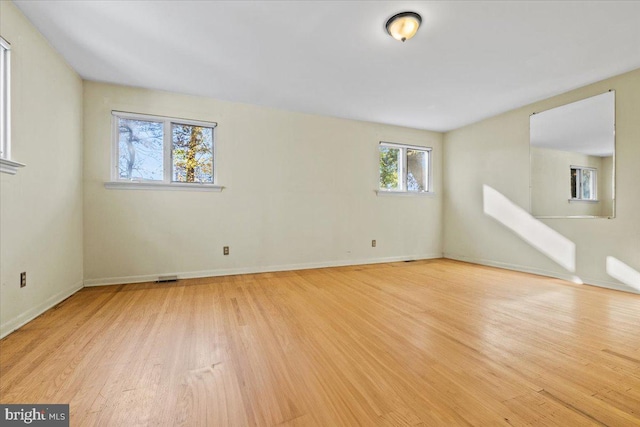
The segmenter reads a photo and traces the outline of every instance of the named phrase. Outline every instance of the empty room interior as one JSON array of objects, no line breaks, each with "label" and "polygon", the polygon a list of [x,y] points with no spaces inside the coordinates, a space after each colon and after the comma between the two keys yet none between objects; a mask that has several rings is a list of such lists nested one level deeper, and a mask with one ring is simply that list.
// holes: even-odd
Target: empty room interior
[{"label": "empty room interior", "polygon": [[457,1],[0,1],[0,401],[2,422],[21,422],[59,407],[66,425],[303,426],[439,426],[468,425],[640,426],[640,1]]}]

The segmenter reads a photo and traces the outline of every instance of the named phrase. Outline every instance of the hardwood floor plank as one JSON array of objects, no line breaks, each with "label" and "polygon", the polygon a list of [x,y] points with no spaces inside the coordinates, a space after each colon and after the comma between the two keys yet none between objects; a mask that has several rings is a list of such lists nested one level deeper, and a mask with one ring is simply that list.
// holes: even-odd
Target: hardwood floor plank
[{"label": "hardwood floor plank", "polygon": [[454,425],[557,426],[581,425],[640,426],[640,296],[450,260],[421,261],[195,279],[163,284],[147,283],[84,289],[0,341],[0,402],[5,403],[70,403],[71,425],[296,426],[450,426]]}]

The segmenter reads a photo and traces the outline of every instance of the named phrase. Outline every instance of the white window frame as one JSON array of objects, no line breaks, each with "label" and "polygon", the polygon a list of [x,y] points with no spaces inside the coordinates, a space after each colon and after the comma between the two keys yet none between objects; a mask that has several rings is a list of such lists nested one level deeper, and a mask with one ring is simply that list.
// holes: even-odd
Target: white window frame
[{"label": "white window frame", "polygon": [[[217,150],[216,131],[217,123],[154,115],[125,112],[113,110],[112,119],[111,181],[105,183],[105,187],[109,189],[161,190],[221,191],[224,187],[218,185],[217,172]],[[163,180],[129,180],[120,178],[119,169],[119,119],[128,119],[161,122],[163,126]],[[172,181],[173,160],[172,155],[172,124],[190,125],[211,128],[213,133],[213,183],[188,182],[180,182]]]},{"label": "white window frame", "polygon": [[[570,195],[569,202],[589,202],[594,203],[598,202],[598,173],[597,168],[581,166],[570,165],[570,174],[574,169],[578,171],[576,178],[576,196],[578,197],[573,197],[571,193],[571,181],[570,184]],[[589,170],[592,174],[592,198],[586,199],[582,198],[582,171]]]},{"label": "white window frame", "polygon": [[[378,188],[375,192],[379,195],[433,195],[432,168],[432,147],[428,147],[395,143],[390,142],[380,141],[378,148],[378,160],[380,153],[380,147],[386,147],[400,150],[400,160],[398,166],[398,174],[400,178],[400,188],[398,189],[391,190],[380,188],[380,170],[378,170]],[[407,190],[407,175],[406,171],[407,167],[407,149],[425,152],[427,156],[427,160],[426,164],[427,170],[427,189],[424,191],[411,191]]]},{"label": "white window frame", "polygon": [[19,167],[23,167],[26,165],[12,160],[11,155],[11,92],[10,88],[11,76],[11,46],[4,38],[0,37],[0,172],[15,175]]}]

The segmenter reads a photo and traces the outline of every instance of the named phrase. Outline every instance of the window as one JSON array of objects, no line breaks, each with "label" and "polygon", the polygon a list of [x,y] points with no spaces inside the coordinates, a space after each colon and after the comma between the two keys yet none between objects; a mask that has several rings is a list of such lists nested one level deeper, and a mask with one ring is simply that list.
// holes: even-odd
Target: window
[{"label": "window", "polygon": [[0,37],[0,129],[0,158],[5,159],[10,159],[10,114],[9,110],[10,106],[10,44]]},{"label": "window", "polygon": [[216,123],[119,112],[114,112],[114,137],[114,172],[113,181],[138,183],[174,185],[215,184],[215,156],[214,131]]},{"label": "window", "polygon": [[10,105],[10,44],[0,36],[0,172],[14,174],[18,171],[16,169],[25,165],[11,160]]},{"label": "window", "polygon": [[430,181],[430,176],[431,148],[419,147],[382,142],[379,144],[379,168],[380,172],[379,187],[381,191],[394,192],[425,193],[431,192]]},{"label": "window", "polygon": [[593,168],[575,166],[571,166],[571,182],[571,200],[597,201],[597,170]]}]

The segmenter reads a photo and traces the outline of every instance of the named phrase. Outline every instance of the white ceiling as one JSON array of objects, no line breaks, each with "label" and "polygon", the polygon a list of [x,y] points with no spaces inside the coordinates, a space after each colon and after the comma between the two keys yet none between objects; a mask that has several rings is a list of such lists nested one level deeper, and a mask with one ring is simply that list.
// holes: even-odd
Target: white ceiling
[{"label": "white ceiling", "polygon": [[573,152],[602,157],[613,155],[615,144],[615,92],[612,91],[558,107],[532,115],[530,121],[531,145],[542,148]]},{"label": "white ceiling", "polygon": [[[14,2],[83,78],[261,105],[297,111],[441,131],[445,131],[633,69],[640,68],[640,2],[593,1],[573,2],[529,1],[486,2],[346,1],[35,1],[18,0]],[[402,44],[387,35],[383,26],[388,17],[405,10],[421,13],[424,23],[415,38]]]}]

